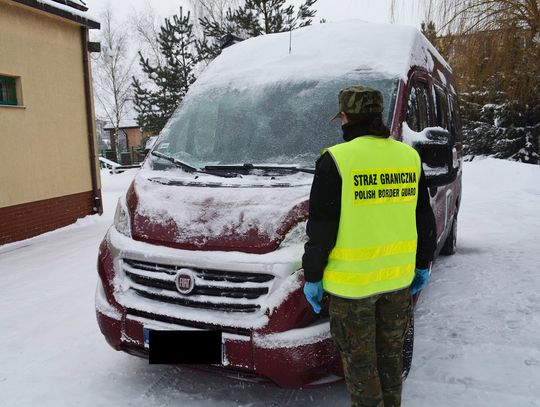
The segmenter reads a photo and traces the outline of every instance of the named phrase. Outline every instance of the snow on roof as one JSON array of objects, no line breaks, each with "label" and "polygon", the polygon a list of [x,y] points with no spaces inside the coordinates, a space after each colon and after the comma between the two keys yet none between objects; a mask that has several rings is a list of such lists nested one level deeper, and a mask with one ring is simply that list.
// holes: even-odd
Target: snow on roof
[{"label": "snow on roof", "polygon": [[[55,9],[60,10],[64,13],[66,13],[71,16],[73,20],[84,22],[82,23],[87,24],[93,28],[99,28],[99,23],[97,22],[97,18],[90,13],[79,10],[67,5],[59,3],[53,0],[35,0],[35,2]],[[78,4],[85,5],[79,1]]]},{"label": "snow on roof", "polygon": [[72,2],[77,3],[82,6],[87,8],[86,3],[85,1],[79,0],[71,0]]},{"label": "snow on roof", "polygon": [[[432,72],[434,65],[434,58],[450,71],[450,68],[443,58],[419,30],[411,26],[369,23],[358,20],[349,21],[319,24],[302,28],[289,32],[261,36],[249,39],[227,48],[210,64],[198,80],[198,85],[202,87],[219,84],[262,85],[273,82],[303,79],[321,79],[347,75],[376,73],[380,76],[406,79],[411,66],[420,66]],[[290,36],[292,49],[289,54]]]},{"label": "snow on roof", "polygon": [[[119,123],[119,127],[120,129],[127,128],[131,128],[135,127],[139,128],[140,127],[137,123],[136,119],[125,119],[127,120],[123,120]],[[103,129],[107,130],[114,129],[114,125],[110,122],[107,122]]]}]

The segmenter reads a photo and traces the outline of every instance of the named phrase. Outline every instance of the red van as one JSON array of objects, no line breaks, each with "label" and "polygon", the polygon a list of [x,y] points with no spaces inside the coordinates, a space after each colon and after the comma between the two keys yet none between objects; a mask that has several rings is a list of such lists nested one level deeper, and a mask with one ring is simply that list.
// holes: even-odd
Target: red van
[{"label": "red van", "polygon": [[[206,68],[169,121],[124,198],[119,201],[114,222],[100,246],[98,262],[99,279],[96,294],[96,314],[101,331],[112,348],[148,358],[148,336],[152,331],[216,330],[222,333],[223,360],[218,369],[267,378],[283,387],[296,387],[320,382],[331,373],[339,374],[339,357],[330,336],[327,309],[315,315],[302,294],[303,274],[301,267],[310,188],[316,159],[324,148],[342,142],[340,126],[329,121],[337,109],[339,89],[360,83],[380,89],[385,99],[384,119],[394,138],[409,143],[419,150],[430,187],[431,200],[437,220],[439,250],[448,255],[455,251],[458,213],[461,194],[461,131],[457,92],[450,67],[419,31],[412,27],[350,21],[309,26],[287,33],[268,35],[247,40],[227,48]],[[410,366],[412,335],[403,357]]]}]

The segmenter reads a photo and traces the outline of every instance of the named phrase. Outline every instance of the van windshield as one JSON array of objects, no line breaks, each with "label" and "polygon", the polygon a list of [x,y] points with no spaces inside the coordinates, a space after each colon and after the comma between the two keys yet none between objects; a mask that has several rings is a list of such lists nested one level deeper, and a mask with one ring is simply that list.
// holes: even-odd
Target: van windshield
[{"label": "van windshield", "polygon": [[[154,151],[167,155],[197,168],[213,165],[241,165],[247,163],[258,165],[293,165],[313,168],[316,160],[323,149],[343,141],[339,121],[330,122],[330,118],[335,114],[338,108],[338,92],[342,88],[359,83],[379,89],[384,95],[385,109],[382,120],[388,125],[393,113],[398,80],[392,79],[362,78],[355,77],[329,81],[309,81],[289,83],[274,83],[263,87],[239,89],[231,87],[198,89],[184,100],[167,124]],[[154,156],[152,160],[161,160]]]}]

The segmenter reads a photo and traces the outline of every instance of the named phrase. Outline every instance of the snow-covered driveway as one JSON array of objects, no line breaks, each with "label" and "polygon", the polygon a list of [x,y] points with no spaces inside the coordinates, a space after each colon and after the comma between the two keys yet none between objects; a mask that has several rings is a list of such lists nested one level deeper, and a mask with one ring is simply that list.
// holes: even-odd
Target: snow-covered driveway
[{"label": "snow-covered driveway", "polygon": [[489,159],[465,164],[463,181],[464,189],[458,229],[458,251],[455,256],[437,258],[431,283],[423,294],[416,314],[415,359],[404,393],[407,406],[499,406],[503,407],[540,406],[540,167],[499,160]]},{"label": "snow-covered driveway", "polygon": [[[404,388],[404,406],[500,407],[540,406],[540,167],[490,159],[465,164],[464,193],[459,221],[458,254],[437,260],[431,282],[420,300],[416,315],[416,341],[413,368]],[[0,406],[183,406],[305,406],[308,402],[318,406],[347,406],[348,396],[343,383],[311,390],[285,390],[270,386],[250,384],[174,367],[148,365],[146,361],[111,350],[101,335],[95,321],[93,297],[97,275],[95,269],[98,244],[112,220],[116,199],[126,189],[133,172],[112,176],[104,173],[102,177],[105,208],[105,216],[87,218],[70,227],[27,241],[0,247]]]}]

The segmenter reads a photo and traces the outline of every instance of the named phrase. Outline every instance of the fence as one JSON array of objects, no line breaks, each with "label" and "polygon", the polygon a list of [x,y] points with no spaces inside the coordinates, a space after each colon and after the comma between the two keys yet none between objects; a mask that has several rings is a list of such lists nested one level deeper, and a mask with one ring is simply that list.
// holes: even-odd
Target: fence
[{"label": "fence", "polygon": [[140,164],[145,158],[145,154],[144,150],[140,147],[131,147],[127,151],[117,152],[113,150],[100,150],[100,157],[113,161],[123,166]]}]

